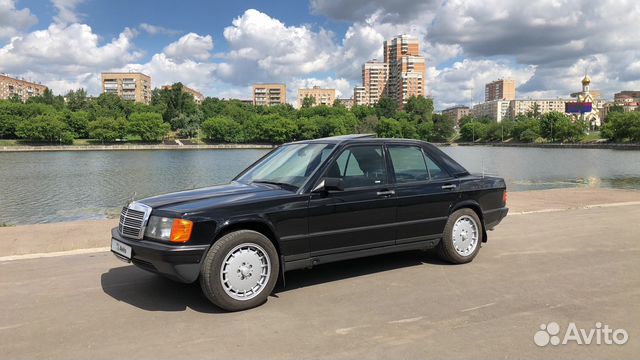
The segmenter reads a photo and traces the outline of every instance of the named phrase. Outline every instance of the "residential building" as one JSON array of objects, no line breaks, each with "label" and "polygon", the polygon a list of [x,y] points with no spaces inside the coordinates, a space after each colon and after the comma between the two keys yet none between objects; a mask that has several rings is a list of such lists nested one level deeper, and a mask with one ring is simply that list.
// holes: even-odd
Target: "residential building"
[{"label": "residential building", "polygon": [[622,91],[614,94],[614,99],[613,104],[623,106],[624,112],[634,111],[640,107],[640,91]]},{"label": "residential building", "polygon": [[356,86],[354,89],[354,95],[353,97],[354,105],[369,105],[368,102],[367,94],[366,90],[364,86]]},{"label": "residential building", "polygon": [[500,79],[485,85],[485,102],[497,100],[516,100],[516,84],[515,80],[504,79]]},{"label": "residential building", "polygon": [[314,99],[314,105],[322,105],[333,106],[333,103],[336,97],[336,89],[323,89],[318,86],[314,86],[311,88],[304,88],[298,89],[298,108],[302,107],[304,99],[309,97]]},{"label": "residential building", "polygon": [[253,105],[268,106],[282,104],[286,104],[286,85],[278,83],[274,83],[270,84],[253,84]]},{"label": "residential building", "polygon": [[[190,94],[193,96],[194,100],[197,104],[201,104],[204,100],[204,98],[203,94],[196,90],[188,87],[186,85],[182,84],[182,91]],[[165,85],[161,87],[165,90],[170,90],[172,89],[172,85]]]},{"label": "residential building", "polygon": [[26,102],[30,97],[42,95],[47,89],[47,87],[43,85],[21,79],[13,78],[3,74],[0,74],[0,99],[9,99],[15,95],[19,96],[22,102]]},{"label": "residential building", "polygon": [[442,114],[449,117],[451,119],[453,119],[458,125],[461,118],[470,115],[470,108],[467,106],[458,105],[458,106],[451,107],[446,109],[442,111]]},{"label": "residential building", "polygon": [[485,102],[473,106],[471,113],[475,118],[482,118],[487,117],[497,122],[501,122],[502,120],[510,117],[511,103],[513,101],[503,100],[495,100],[491,101]]},{"label": "residential building", "polygon": [[514,118],[519,115],[526,115],[529,113],[533,113],[535,108],[539,114],[543,114],[554,111],[564,113],[565,111],[565,104],[574,100],[569,99],[564,99],[559,98],[555,99],[533,99],[515,100],[511,102],[510,116]]},{"label": "residential building", "polygon": [[105,72],[101,74],[102,82],[102,93],[112,93],[117,95],[124,100],[132,101],[139,103],[149,104],[151,101],[152,89],[150,76],[136,72]]},{"label": "residential building", "polygon": [[404,34],[393,38],[384,42],[384,62],[388,68],[388,77],[386,91],[385,95],[397,101],[401,109],[411,96],[425,97],[426,71],[426,65],[425,58],[420,55],[420,50],[418,38]]},{"label": "residential building", "polygon": [[353,107],[354,103],[354,99],[352,98],[337,98],[338,102],[343,106],[348,109],[350,109]]},{"label": "residential building", "polygon": [[[354,98],[357,105],[375,105],[386,92],[388,73],[388,66],[386,63],[380,62],[375,59],[365,62],[362,68],[362,87],[357,87],[354,91]],[[357,91],[363,91],[363,93],[356,95]]]}]

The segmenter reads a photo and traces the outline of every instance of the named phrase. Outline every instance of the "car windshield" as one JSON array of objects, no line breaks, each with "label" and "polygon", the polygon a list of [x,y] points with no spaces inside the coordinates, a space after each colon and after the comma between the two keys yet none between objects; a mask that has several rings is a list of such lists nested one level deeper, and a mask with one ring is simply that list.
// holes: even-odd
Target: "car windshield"
[{"label": "car windshield", "polygon": [[336,144],[311,143],[307,144],[292,144],[282,146],[271,153],[250,168],[235,180],[245,183],[268,183],[283,186],[281,187],[298,189],[306,180],[326,159],[330,155]]}]

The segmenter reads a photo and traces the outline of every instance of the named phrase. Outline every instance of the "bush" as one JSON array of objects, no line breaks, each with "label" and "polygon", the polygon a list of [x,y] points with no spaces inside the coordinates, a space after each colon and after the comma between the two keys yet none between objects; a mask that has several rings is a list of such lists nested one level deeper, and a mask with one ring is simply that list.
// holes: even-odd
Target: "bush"
[{"label": "bush", "polygon": [[601,131],[601,135],[610,140],[615,141],[625,141],[640,142],[640,112],[627,112],[625,113],[615,112],[609,114],[608,118]]},{"label": "bush", "polygon": [[74,138],[73,134],[65,123],[56,116],[45,115],[41,115],[29,120],[20,122],[16,127],[16,135],[21,138],[37,142],[58,142],[66,144],[71,144]]},{"label": "bush", "polygon": [[382,118],[379,123],[376,129],[376,132],[379,137],[390,138],[398,138],[402,137],[402,128],[400,123],[394,119]]},{"label": "bush", "polygon": [[475,121],[471,121],[473,122],[468,122],[461,127],[460,132],[461,139],[465,141],[477,141],[480,139],[484,140],[486,137],[489,124],[483,122]]},{"label": "bush", "polygon": [[235,121],[227,117],[219,116],[220,117],[211,118],[203,122],[201,128],[205,138],[211,141],[217,142],[234,143],[239,143],[244,141],[244,135],[241,126]]},{"label": "bush", "polygon": [[103,142],[111,142],[120,139],[124,139],[126,136],[126,121],[122,118],[116,119],[103,117],[89,123],[88,128],[89,136],[93,139],[99,140]]},{"label": "bush", "polygon": [[142,141],[157,141],[161,140],[166,136],[170,129],[170,125],[163,122],[162,114],[154,113],[135,113],[130,116],[127,126],[127,133],[135,136],[139,136]]}]

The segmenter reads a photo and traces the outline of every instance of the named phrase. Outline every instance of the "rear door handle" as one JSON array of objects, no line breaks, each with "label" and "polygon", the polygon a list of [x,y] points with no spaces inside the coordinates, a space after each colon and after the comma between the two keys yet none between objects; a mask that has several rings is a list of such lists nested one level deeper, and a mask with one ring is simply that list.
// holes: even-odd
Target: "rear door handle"
[{"label": "rear door handle", "polygon": [[456,188],[456,185],[454,184],[446,184],[448,185],[443,185],[441,188],[444,190],[452,190]]},{"label": "rear door handle", "polygon": [[393,190],[386,190],[382,191],[378,191],[377,194],[379,196],[390,196],[395,194],[395,191]]}]

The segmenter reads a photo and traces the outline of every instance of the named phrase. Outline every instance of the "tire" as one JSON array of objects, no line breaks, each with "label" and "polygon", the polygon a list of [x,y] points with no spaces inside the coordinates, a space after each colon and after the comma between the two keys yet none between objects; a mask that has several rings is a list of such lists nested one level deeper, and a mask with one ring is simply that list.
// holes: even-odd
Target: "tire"
[{"label": "tire", "polygon": [[238,311],[252,308],[264,303],[275,287],[280,269],[279,258],[273,243],[265,236],[258,232],[250,230],[239,230],[225,235],[216,241],[210,249],[204,259],[200,274],[200,284],[204,294],[213,304],[227,311]]},{"label": "tire", "polygon": [[[461,264],[470,262],[475,258],[479,251],[481,246],[483,233],[483,225],[475,211],[468,208],[462,208],[452,213],[449,217],[446,224],[443,236],[437,247],[437,251],[440,258],[445,261],[455,264]],[[472,240],[475,235],[475,242]]]}]

